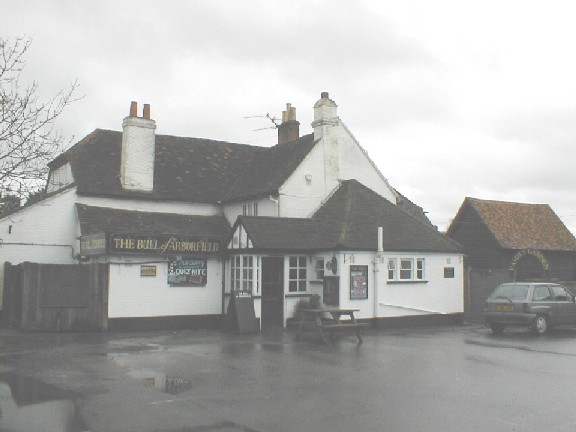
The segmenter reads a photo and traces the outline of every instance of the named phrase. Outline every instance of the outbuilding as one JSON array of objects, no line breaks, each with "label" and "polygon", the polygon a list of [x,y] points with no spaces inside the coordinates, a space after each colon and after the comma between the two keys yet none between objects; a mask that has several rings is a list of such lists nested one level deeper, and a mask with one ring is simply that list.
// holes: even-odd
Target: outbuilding
[{"label": "outbuilding", "polygon": [[469,319],[483,321],[484,304],[487,297],[494,288],[501,283],[515,281],[560,282],[572,289],[576,289],[576,239],[548,204],[534,204],[481,199],[466,197],[447,231],[448,236],[463,246],[466,254],[466,265],[470,281],[467,297],[467,314]]}]

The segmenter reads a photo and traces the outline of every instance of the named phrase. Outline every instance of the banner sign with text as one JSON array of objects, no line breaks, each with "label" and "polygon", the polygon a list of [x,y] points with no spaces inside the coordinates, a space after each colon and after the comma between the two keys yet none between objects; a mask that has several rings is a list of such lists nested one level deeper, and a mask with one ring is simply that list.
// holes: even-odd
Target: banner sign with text
[{"label": "banner sign with text", "polygon": [[207,283],[207,259],[196,259],[188,260],[184,259],[182,260],[177,260],[169,261],[168,266],[168,284],[171,286],[205,286]]},{"label": "banner sign with text", "polygon": [[107,252],[106,245],[106,235],[103,233],[91,235],[82,236],[80,240],[80,253],[85,256],[92,255],[102,255]]},{"label": "banner sign with text", "polygon": [[150,235],[142,234],[131,234],[119,233],[90,235],[81,237],[80,242],[82,255],[100,255],[108,253],[115,254],[135,254],[158,255],[215,255],[219,252],[220,246],[220,239],[157,234]]}]

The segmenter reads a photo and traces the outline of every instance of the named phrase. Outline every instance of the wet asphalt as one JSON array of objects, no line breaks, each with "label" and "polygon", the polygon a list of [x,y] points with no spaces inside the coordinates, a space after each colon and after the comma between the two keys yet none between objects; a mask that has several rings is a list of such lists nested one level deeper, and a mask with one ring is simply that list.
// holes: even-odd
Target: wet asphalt
[{"label": "wet asphalt", "polygon": [[459,325],[446,327],[366,330],[361,345],[353,335],[343,335],[332,345],[324,345],[315,333],[307,333],[296,343],[293,330],[275,330],[253,335],[236,335],[213,330],[77,334],[0,332],[0,431],[92,431],[250,432],[285,431],[571,431],[576,430],[576,328],[558,329],[545,337],[537,337],[522,329],[495,336],[480,325]]}]

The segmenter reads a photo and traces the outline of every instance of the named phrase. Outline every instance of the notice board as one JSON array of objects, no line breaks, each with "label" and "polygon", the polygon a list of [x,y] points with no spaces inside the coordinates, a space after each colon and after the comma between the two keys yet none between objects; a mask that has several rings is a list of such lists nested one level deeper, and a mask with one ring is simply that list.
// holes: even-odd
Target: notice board
[{"label": "notice board", "polygon": [[254,333],[258,332],[258,328],[255,313],[253,295],[248,291],[233,291],[228,307],[226,321],[226,326],[227,330],[235,332],[239,334]]},{"label": "notice board", "polygon": [[195,287],[193,286],[202,287],[207,285],[207,259],[182,259],[180,260],[171,260],[168,264],[168,284],[172,287]]}]

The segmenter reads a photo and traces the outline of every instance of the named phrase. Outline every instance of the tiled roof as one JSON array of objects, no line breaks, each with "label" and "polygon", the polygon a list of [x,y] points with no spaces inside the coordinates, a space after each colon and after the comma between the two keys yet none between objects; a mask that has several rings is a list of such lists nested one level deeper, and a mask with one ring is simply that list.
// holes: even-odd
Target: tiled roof
[{"label": "tiled roof", "polygon": [[69,160],[79,194],[131,198],[189,201],[205,203],[215,203],[251,197],[258,195],[274,193],[295,169],[313,146],[312,135],[305,136],[295,141],[267,148],[198,138],[186,138],[162,135],[156,135],[156,150],[153,192],[148,193],[123,190],[119,180],[122,133],[108,130],[96,130],[54,161],[50,166],[57,166]]},{"label": "tiled roof", "polygon": [[309,134],[292,141],[276,145],[258,153],[253,159],[249,167],[242,172],[237,181],[224,197],[223,202],[254,196],[261,196],[275,192],[288,178],[294,171],[314,146],[316,142],[313,139],[313,134]]},{"label": "tiled roof", "polygon": [[[468,204],[475,210],[501,247],[505,249],[533,249],[567,251],[576,250],[576,239],[550,207],[546,204],[532,204],[486,200],[466,197],[461,209]],[[456,216],[454,223],[459,222]]]},{"label": "tiled roof", "polygon": [[246,216],[239,216],[237,223],[243,226],[256,249],[263,250],[293,251],[316,250],[327,249],[329,246],[320,235],[322,231],[321,224],[313,219],[303,218],[289,218]]},{"label": "tiled roof", "polygon": [[323,222],[326,227],[326,234],[332,243],[342,248],[364,250],[377,250],[377,233],[378,227],[383,227],[384,251],[443,252],[462,252],[461,246],[438,231],[432,226],[395,205],[355,180],[343,181],[340,187],[318,211],[312,218]]},{"label": "tiled roof", "polygon": [[115,232],[124,233],[169,234],[177,234],[187,236],[199,236],[226,239],[231,227],[223,216],[204,216],[167,213],[133,211],[76,204],[77,211],[80,225],[81,235],[86,235]]},{"label": "tiled roof", "polygon": [[397,197],[396,203],[398,207],[405,211],[409,213],[418,219],[427,224],[432,225],[431,221],[429,219],[426,215],[426,213],[423,208],[414,203],[402,194],[397,190],[395,190]]},{"label": "tiled roof", "polygon": [[432,252],[461,253],[462,249],[458,244],[426,223],[401,209],[355,180],[342,181],[338,189],[311,219],[244,217],[239,218],[239,222],[243,225],[255,248],[260,249],[304,250],[360,250],[377,251],[377,227],[383,227],[385,251]]}]

